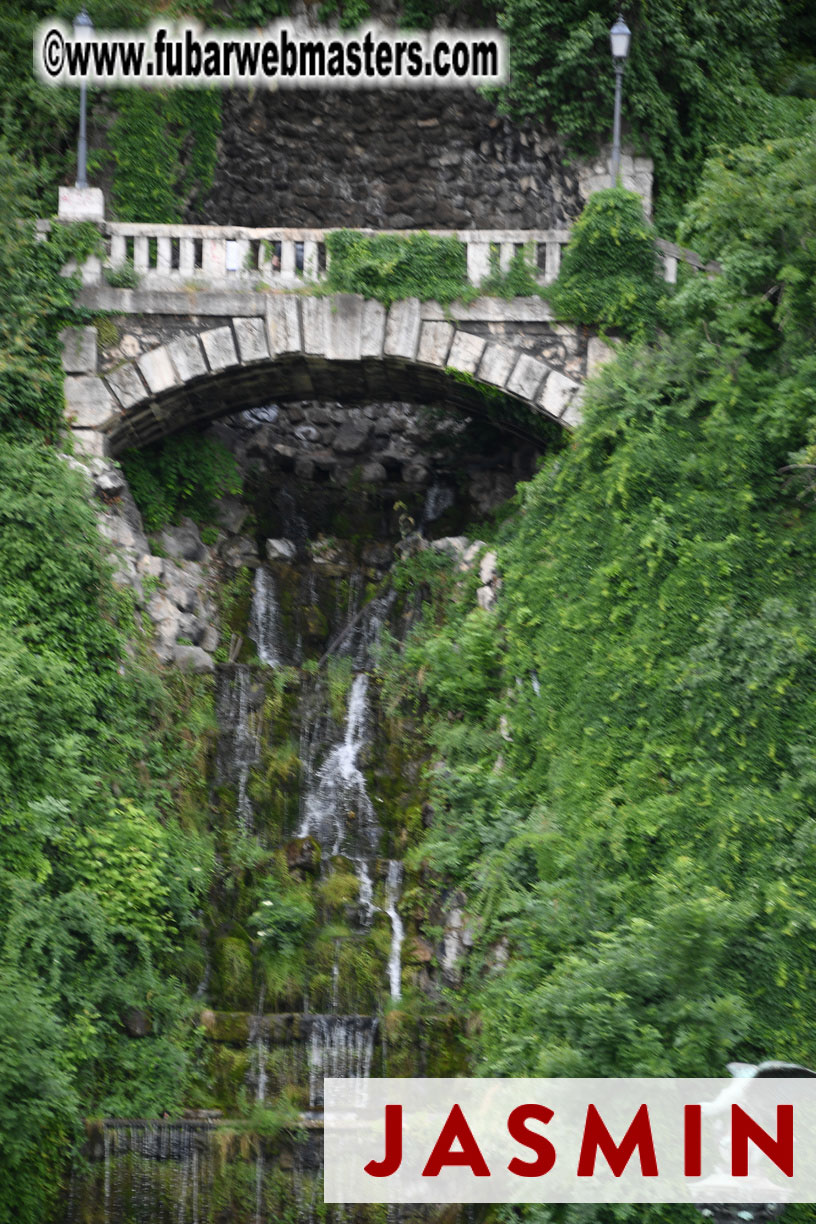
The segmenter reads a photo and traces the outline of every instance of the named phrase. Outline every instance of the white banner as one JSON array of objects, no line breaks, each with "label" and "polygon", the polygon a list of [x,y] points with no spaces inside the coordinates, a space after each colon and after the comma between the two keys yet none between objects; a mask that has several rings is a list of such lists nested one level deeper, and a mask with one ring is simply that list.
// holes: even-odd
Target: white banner
[{"label": "white banner", "polygon": [[735,1203],[816,1202],[816,1079],[743,1079],[325,1079],[325,1201],[329,1203],[620,1203]]}]

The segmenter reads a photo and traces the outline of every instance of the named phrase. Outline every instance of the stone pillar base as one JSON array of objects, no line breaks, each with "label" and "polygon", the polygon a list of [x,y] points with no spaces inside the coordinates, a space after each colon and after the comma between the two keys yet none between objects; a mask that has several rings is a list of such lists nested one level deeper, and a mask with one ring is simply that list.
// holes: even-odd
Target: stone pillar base
[{"label": "stone pillar base", "polygon": [[60,186],[59,193],[58,220],[65,222],[78,222],[82,221],[101,222],[105,220],[104,200],[103,191],[99,188],[93,187],[81,188]]}]

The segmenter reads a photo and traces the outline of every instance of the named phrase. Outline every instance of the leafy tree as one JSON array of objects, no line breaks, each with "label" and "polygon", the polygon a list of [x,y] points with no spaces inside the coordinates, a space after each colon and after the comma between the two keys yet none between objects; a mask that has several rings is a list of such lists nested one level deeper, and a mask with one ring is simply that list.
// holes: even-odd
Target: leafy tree
[{"label": "leafy tree", "polygon": [[[704,5],[695,0],[659,0],[655,3],[634,2],[623,9],[633,33],[625,80],[625,119],[637,144],[655,160],[660,221],[669,228],[679,216],[679,206],[695,185],[713,145],[733,146],[746,140],[781,135],[795,117],[809,111],[810,103],[777,96],[779,78],[786,61],[787,15],[778,0],[722,0]],[[544,117],[577,151],[594,151],[611,124],[614,78],[607,35],[616,10],[586,0],[503,0],[499,8],[499,23],[509,35],[510,79],[503,92],[504,105],[514,114]],[[799,59],[815,54],[809,25],[800,23],[803,39],[794,45]]]},{"label": "leafy tree", "polygon": [[[488,667],[464,645],[471,589],[452,604],[444,586],[405,649],[390,692],[425,717],[425,737],[435,756],[427,777],[436,816],[412,862],[435,877],[434,901],[462,888],[476,936],[463,1006],[480,1021],[471,1046],[478,1071],[502,1075],[719,1075],[730,1058],[816,1060],[813,1017],[816,913],[816,758],[812,730],[816,716],[816,518],[779,474],[812,434],[816,409],[813,398],[813,140],[805,138],[738,150],[711,162],[684,231],[724,272],[690,278],[673,300],[661,343],[626,345],[587,393],[584,422],[573,442],[520,491],[516,518],[504,526],[498,557],[502,581]],[[629,1219],[626,1208],[565,1209],[559,1219]],[[637,1209],[637,1219],[665,1220],[661,1208]]]}]

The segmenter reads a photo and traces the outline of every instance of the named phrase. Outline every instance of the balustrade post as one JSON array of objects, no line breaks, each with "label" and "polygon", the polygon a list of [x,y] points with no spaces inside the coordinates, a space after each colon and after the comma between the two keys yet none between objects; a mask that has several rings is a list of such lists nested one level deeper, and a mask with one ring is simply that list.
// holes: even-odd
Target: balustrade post
[{"label": "balustrade post", "polygon": [[304,240],[304,265],[303,272],[304,278],[308,281],[316,281],[318,278],[318,245],[316,241],[312,240]]},{"label": "balustrade post", "polygon": [[164,236],[157,238],[157,272],[162,275],[167,276],[171,274],[171,238]]},{"label": "balustrade post", "polygon": [[114,233],[111,237],[109,264],[110,268],[122,267],[126,262],[127,248],[126,243],[126,239],[123,235]]},{"label": "balustrade post", "polygon": [[180,276],[192,276],[194,272],[194,239],[191,237],[182,237],[179,241],[179,272]]},{"label": "balustrade post", "polygon": [[149,241],[147,237],[143,235],[138,235],[134,237],[134,268],[137,273],[143,274],[147,272],[149,268]]},{"label": "balustrade post", "polygon": [[490,271],[490,244],[485,242],[467,241],[467,273],[469,282],[473,285],[478,287],[488,276]]},{"label": "balustrade post", "polygon": [[204,237],[203,242],[202,269],[203,275],[219,280],[226,276],[226,244],[224,238]]},{"label": "balustrade post", "polygon": [[561,254],[561,244],[556,240],[551,240],[546,242],[545,253],[545,263],[544,280],[545,284],[549,284],[555,281],[559,274]]},{"label": "balustrade post", "polygon": [[294,240],[283,238],[281,244],[281,277],[286,280],[293,281],[296,279],[296,261],[295,244]]}]

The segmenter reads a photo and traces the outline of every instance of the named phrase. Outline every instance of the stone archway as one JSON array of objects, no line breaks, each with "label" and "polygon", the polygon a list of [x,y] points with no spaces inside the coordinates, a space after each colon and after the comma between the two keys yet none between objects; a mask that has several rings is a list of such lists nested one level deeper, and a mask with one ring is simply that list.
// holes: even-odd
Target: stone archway
[{"label": "stone archway", "polygon": [[[77,329],[66,337],[66,413],[80,451],[101,456],[150,443],[183,427],[270,402],[313,399],[350,400],[397,398],[416,402],[434,398],[473,413],[487,402],[517,406],[526,414],[571,428],[580,422],[580,396],[588,355],[573,359],[570,374],[548,362],[535,340],[549,313],[540,301],[527,299],[460,310],[456,316],[413,298],[397,302],[389,308],[356,295],[275,294],[249,301],[245,314],[198,313],[193,300],[183,312],[176,306],[172,322],[160,315],[150,334],[158,342],[125,360],[99,362],[95,329]],[[135,299],[131,315],[137,318],[140,304]],[[560,325],[547,324],[555,335]]]}]

